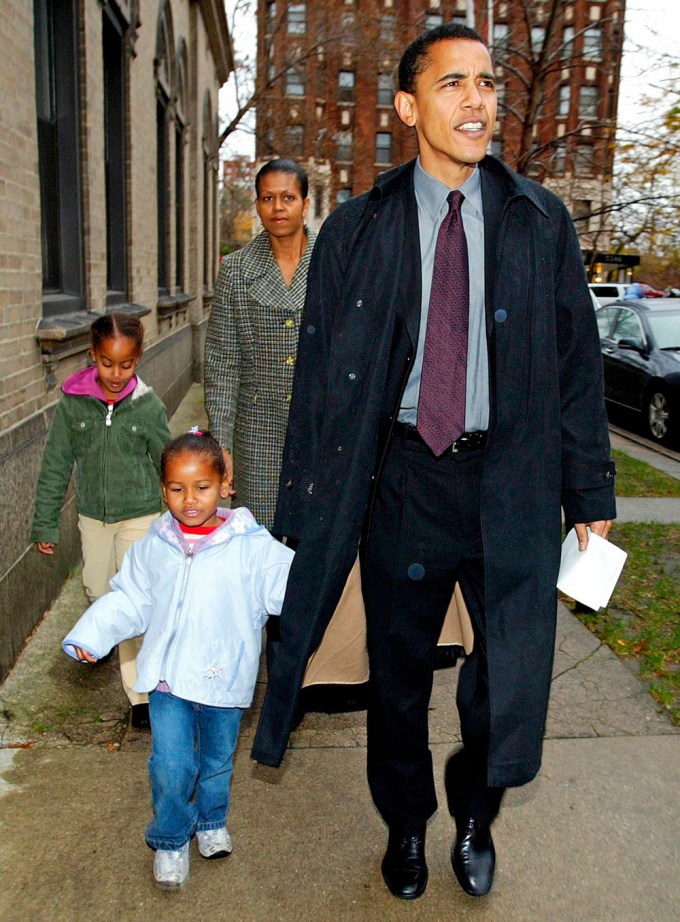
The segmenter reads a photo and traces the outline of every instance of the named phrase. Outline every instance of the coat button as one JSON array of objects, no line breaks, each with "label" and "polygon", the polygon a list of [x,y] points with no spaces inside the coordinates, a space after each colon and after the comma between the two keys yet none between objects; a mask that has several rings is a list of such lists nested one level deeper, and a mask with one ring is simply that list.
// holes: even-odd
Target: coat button
[{"label": "coat button", "polygon": [[307,333],[311,335],[313,335],[316,331],[315,326],[311,324],[307,326]]},{"label": "coat button", "polygon": [[348,376],[349,380],[355,380],[357,376],[356,375],[355,373],[349,373]]},{"label": "coat button", "polygon": [[363,302],[360,298],[358,301],[357,299],[356,305],[359,309],[361,306],[362,308]]},{"label": "coat button", "polygon": [[505,322],[507,318],[507,314],[506,310],[502,309],[497,309],[494,315],[496,322],[501,323]]},{"label": "coat button", "polygon": [[294,320],[290,318],[289,318],[285,320],[285,325],[288,329],[289,328],[294,326]]},{"label": "coat button", "polygon": [[293,485],[293,481],[292,480],[288,480],[285,484],[285,488],[289,490],[291,489]]},{"label": "coat button", "polygon": [[336,450],[338,451],[336,452],[341,452],[343,451],[343,447],[342,445],[338,445]]},{"label": "coat button", "polygon": [[288,366],[293,366],[295,363],[295,358],[292,356],[288,356],[285,360],[285,364]]}]

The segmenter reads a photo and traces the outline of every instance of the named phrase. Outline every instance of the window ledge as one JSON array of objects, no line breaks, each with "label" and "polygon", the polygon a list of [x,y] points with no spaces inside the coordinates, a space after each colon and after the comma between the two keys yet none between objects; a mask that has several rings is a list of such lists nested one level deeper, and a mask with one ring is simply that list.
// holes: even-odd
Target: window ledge
[{"label": "window ledge", "polygon": [[157,310],[159,317],[166,317],[171,316],[185,309],[191,302],[195,300],[195,295],[182,292],[171,296],[160,296],[157,303]]}]

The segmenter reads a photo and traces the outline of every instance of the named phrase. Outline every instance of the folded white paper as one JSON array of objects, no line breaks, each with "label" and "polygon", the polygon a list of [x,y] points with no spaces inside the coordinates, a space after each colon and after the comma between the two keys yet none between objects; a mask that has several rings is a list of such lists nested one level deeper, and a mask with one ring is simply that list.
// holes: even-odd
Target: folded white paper
[{"label": "folded white paper", "polygon": [[562,547],[560,568],[557,585],[558,589],[575,600],[596,610],[607,605],[623,568],[627,553],[589,530],[589,541],[585,551],[578,551],[578,540],[575,530],[571,529],[568,533]]}]

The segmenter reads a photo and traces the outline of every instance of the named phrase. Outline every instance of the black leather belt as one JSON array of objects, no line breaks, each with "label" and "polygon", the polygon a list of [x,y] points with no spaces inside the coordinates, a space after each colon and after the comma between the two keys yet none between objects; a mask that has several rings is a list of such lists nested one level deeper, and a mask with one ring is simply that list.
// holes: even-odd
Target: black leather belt
[{"label": "black leather belt", "polygon": [[[471,450],[479,450],[485,447],[487,440],[487,431],[475,431],[471,432],[465,432],[446,450],[445,454],[454,453]],[[394,434],[400,437],[411,441],[415,441],[427,447],[426,444],[418,432],[415,426],[405,423],[397,421],[394,425],[393,430]]]}]

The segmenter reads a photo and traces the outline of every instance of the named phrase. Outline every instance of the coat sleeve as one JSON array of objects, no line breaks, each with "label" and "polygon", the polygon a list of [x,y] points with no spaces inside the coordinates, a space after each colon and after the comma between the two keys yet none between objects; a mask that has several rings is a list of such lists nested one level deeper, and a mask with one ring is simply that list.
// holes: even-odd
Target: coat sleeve
[{"label": "coat sleeve", "polygon": [[149,428],[148,441],[148,452],[151,459],[158,474],[160,475],[160,461],[162,452],[166,444],[170,441],[171,437],[168,421],[166,407],[160,398],[156,398],[158,404],[157,413]]},{"label": "coat sleeve", "polygon": [[301,322],[291,404],[283,457],[277,508],[273,532],[297,539],[302,532],[313,499],[315,474],[319,458],[328,393],[329,366],[333,342],[334,313],[343,298],[343,284],[346,268],[346,239],[351,230],[337,212],[327,219],[319,232],[310,263],[306,297]]},{"label": "coat sleeve", "polygon": [[59,522],[61,510],[75,458],[65,402],[62,396],[57,404],[45,447],[37,485],[35,507],[31,531],[31,542],[59,542]]},{"label": "coat sleeve", "polygon": [[233,273],[238,271],[238,264],[233,260],[225,257],[222,261],[215,285],[215,295],[206,332],[204,378],[205,400],[211,434],[217,439],[222,447],[231,451],[233,447],[233,434],[240,382],[241,365],[240,342],[236,318]]},{"label": "coat sleeve", "polygon": [[560,384],[562,442],[562,504],[567,522],[573,524],[614,518],[616,513],[614,490],[615,467],[611,459],[607,417],[604,402],[603,366],[597,325],[575,230],[566,209],[561,205],[562,216],[559,246],[560,259],[555,287]]},{"label": "coat sleeve", "polygon": [[112,591],[96,600],[81,617],[63,641],[62,646],[66,653],[75,658],[74,646],[82,647],[98,659],[106,655],[112,648],[123,640],[146,633],[151,615],[151,590],[144,550],[146,546],[144,538],[132,545],[125,556],[120,570],[111,581]]}]

